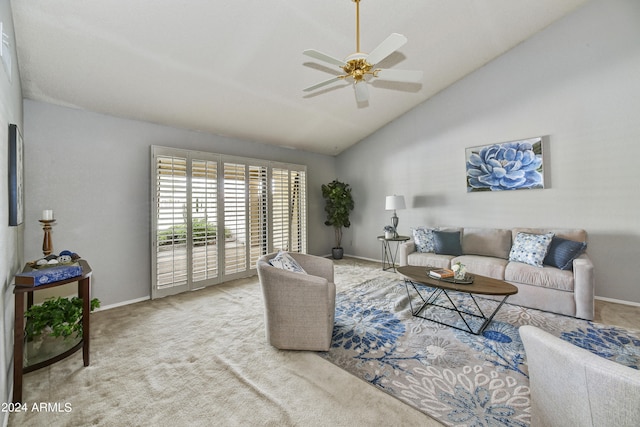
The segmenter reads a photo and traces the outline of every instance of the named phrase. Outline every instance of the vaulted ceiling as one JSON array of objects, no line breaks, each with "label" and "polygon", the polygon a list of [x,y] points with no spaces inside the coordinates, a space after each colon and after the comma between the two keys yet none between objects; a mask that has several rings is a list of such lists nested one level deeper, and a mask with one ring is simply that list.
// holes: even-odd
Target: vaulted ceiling
[{"label": "vaulted ceiling", "polygon": [[334,156],[580,6],[586,0],[360,0],[361,51],[369,52],[392,32],[404,34],[409,42],[379,64],[383,68],[424,70],[421,84],[370,82],[370,102],[358,105],[351,84],[343,81],[308,94],[301,89],[337,75],[340,69],[301,54],[310,47],[342,59],[355,51],[355,3],[351,0],[34,0],[12,1],[20,74],[25,98],[122,117],[219,134],[320,153]]}]

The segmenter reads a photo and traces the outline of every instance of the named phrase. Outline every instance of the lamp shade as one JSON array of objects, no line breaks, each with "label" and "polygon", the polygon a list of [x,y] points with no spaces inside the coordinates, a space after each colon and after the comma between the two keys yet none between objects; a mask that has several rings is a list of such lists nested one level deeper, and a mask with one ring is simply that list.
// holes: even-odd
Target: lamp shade
[{"label": "lamp shade", "polygon": [[400,195],[395,195],[391,196],[386,196],[386,200],[385,209],[388,210],[392,210],[405,209],[405,203],[404,196]]}]

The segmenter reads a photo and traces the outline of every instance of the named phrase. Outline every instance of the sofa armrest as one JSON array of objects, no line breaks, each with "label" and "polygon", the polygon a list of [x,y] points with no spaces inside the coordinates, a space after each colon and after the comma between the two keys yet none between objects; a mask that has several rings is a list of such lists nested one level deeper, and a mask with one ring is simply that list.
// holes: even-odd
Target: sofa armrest
[{"label": "sofa armrest", "polygon": [[582,254],[573,261],[574,291],[576,307],[576,317],[589,320],[593,320],[594,316],[594,297],[595,289],[594,266],[587,254]]},{"label": "sofa armrest", "polygon": [[399,253],[398,262],[399,266],[408,266],[408,255],[416,251],[415,243],[413,240],[409,240],[404,242],[399,245]]}]

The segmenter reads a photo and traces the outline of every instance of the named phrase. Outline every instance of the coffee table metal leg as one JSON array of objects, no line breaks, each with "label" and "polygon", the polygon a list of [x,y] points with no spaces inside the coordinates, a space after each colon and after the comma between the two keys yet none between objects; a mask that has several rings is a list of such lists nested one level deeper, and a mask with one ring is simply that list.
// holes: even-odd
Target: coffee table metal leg
[{"label": "coffee table metal leg", "polygon": [[[437,289],[433,288],[433,290],[427,298],[426,300],[421,292],[417,289],[416,284],[412,281],[405,279],[405,285],[409,301],[411,312],[413,316],[420,317],[419,313],[423,311],[427,306],[434,305],[433,303],[440,295],[444,291],[441,289]],[[411,296],[409,290],[409,284],[413,287],[416,293],[422,301],[421,306],[416,310],[413,309],[413,305]]]},{"label": "coffee table metal leg", "polygon": [[[449,295],[445,289],[435,288],[426,299],[418,289],[413,281],[405,278],[405,285],[409,301],[411,312],[413,316],[418,317],[446,326],[476,335],[481,335],[491,322],[498,311],[506,301],[508,297],[508,294],[500,301],[498,305],[488,318],[485,315],[474,297],[472,293],[467,293],[471,298],[480,314],[473,313],[466,311],[460,309]],[[456,312],[465,325],[467,329],[450,324],[442,322],[420,315],[428,306],[434,306]],[[409,289],[410,284],[422,301],[421,307],[414,311],[412,300]],[[469,323],[464,317],[464,315],[472,316],[484,320],[478,329],[474,331]],[[435,304],[435,302],[441,294],[445,294],[451,305],[451,307]]]},{"label": "coffee table metal leg", "polygon": [[475,334],[478,335],[482,333],[490,323],[498,311],[506,301],[509,295],[506,295],[500,302],[497,307],[490,316],[491,317],[487,318],[483,325],[481,327]]}]

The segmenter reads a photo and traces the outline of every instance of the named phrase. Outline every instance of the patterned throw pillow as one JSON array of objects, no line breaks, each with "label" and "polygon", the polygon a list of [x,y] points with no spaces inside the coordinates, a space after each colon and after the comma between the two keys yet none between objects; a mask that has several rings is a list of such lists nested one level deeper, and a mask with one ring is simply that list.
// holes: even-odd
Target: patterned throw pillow
[{"label": "patterned throw pillow", "polygon": [[509,260],[524,263],[538,267],[543,267],[543,263],[554,234],[555,233],[542,234],[544,235],[531,234],[519,232],[517,234],[509,254]]},{"label": "patterned throw pillow", "polygon": [[412,229],[413,237],[416,247],[416,251],[421,253],[434,252],[435,250],[435,246],[433,236],[433,229],[424,227],[417,227]]},{"label": "patterned throw pillow", "polygon": [[587,244],[583,242],[578,242],[557,237],[553,237],[544,261],[544,264],[556,267],[562,270],[572,270],[573,260],[579,256],[586,248]]},{"label": "patterned throw pillow", "polygon": [[279,251],[277,255],[269,261],[272,266],[283,269],[289,271],[300,273],[307,274],[306,272],[288,252],[283,251]]}]

